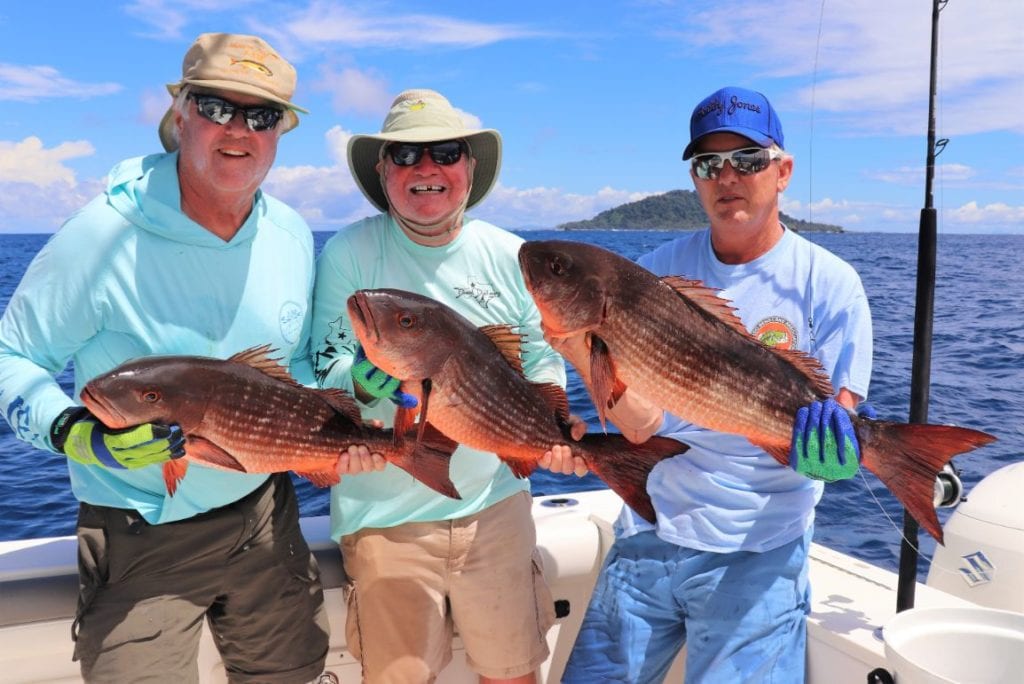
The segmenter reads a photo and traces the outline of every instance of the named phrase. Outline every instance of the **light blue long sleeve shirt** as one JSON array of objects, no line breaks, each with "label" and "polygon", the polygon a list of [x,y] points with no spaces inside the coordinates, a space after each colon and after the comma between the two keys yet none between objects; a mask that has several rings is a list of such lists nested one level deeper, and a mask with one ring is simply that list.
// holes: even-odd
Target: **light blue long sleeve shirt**
[{"label": "light blue long sleeve shirt", "polygon": [[[308,357],[310,300],[314,276],[314,246],[308,226],[294,210],[258,191],[251,213],[236,235],[227,243],[181,213],[176,152],[126,160],[111,171],[107,190],[71,217],[34,258],[0,321],[0,409],[19,438],[53,453],[49,432],[53,420],[65,409],[76,404],[53,379],[73,360],[76,398],[87,381],[133,358],[155,355],[193,355],[223,358],[252,347],[270,343],[284,359],[294,358],[291,370],[300,382],[313,381]],[[96,505],[136,509],[150,524],[180,520],[232,502],[251,492],[267,478],[265,474],[237,474],[191,464],[174,497],[167,495],[160,465],[130,471],[87,466],[68,460],[72,490],[78,499]]]}]

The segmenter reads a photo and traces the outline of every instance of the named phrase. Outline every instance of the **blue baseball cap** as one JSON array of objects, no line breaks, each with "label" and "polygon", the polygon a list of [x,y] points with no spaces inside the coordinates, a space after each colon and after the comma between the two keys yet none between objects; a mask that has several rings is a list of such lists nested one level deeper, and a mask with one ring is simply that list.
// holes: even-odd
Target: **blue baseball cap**
[{"label": "blue baseball cap", "polygon": [[698,104],[691,115],[690,124],[691,139],[683,154],[683,161],[693,156],[695,147],[700,138],[712,133],[723,132],[734,133],[748,138],[762,148],[770,147],[774,143],[784,149],[782,128],[778,116],[766,96],[758,92],[737,87],[725,87],[711,94]]}]

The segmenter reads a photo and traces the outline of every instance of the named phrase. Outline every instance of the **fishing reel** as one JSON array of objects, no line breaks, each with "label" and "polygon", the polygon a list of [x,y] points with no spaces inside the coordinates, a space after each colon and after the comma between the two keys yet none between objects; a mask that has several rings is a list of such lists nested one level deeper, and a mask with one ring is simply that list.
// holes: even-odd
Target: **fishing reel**
[{"label": "fishing reel", "polygon": [[951,463],[946,463],[936,477],[934,485],[933,504],[936,508],[952,507],[965,500],[963,496],[964,489],[959,470],[953,467]]}]

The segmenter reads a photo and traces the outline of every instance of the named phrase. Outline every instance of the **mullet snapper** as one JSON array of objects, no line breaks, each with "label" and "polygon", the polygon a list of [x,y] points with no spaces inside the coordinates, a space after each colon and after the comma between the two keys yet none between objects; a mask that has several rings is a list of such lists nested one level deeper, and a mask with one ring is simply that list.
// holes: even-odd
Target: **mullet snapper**
[{"label": "mullet snapper", "polygon": [[[528,288],[541,313],[544,328],[557,338],[587,333],[591,340],[592,394],[601,419],[626,388],[684,420],[712,430],[742,435],[786,466],[788,462],[795,414],[799,408],[834,395],[832,384],[817,360],[801,351],[767,348],[747,331],[729,303],[700,282],[677,277],[660,278],[630,260],[595,245],[565,241],[535,241],[522,244],[518,259]],[[932,502],[936,474],[951,457],[996,440],[993,436],[976,430],[942,425],[909,424],[851,417],[861,449],[862,464],[876,475],[933,537],[942,543],[943,535]]]},{"label": "mullet snapper", "polygon": [[226,360],[192,356],[156,356],[130,361],[90,381],[81,392],[82,403],[106,426],[115,430],[147,422],[178,423],[186,436],[185,457],[164,463],[164,479],[169,493],[173,495],[190,462],[237,472],[260,473],[292,471],[321,487],[338,483],[337,462],[348,446],[363,444],[433,489],[451,498],[461,498],[449,477],[450,455],[458,445],[434,430],[421,441],[395,441],[392,431],[363,425],[357,403],[345,391],[309,389],[296,383],[266,345],[238,353]]},{"label": "mullet snapper", "polygon": [[555,444],[564,443],[642,517],[654,523],[655,515],[646,487],[649,471],[663,459],[685,451],[687,447],[673,439],[657,437],[635,446],[620,435],[585,435],[577,442],[571,436],[568,401],[564,390],[556,385],[533,383],[524,377],[520,356],[522,337],[506,325],[492,325],[479,328],[448,306],[421,295],[394,289],[359,290],[347,300],[351,324],[370,362],[403,382],[403,390],[421,395],[421,409],[398,409],[394,426],[404,434],[420,414],[420,426],[431,424],[450,438],[475,449],[495,453],[519,477],[526,477],[535,469],[538,459]]}]

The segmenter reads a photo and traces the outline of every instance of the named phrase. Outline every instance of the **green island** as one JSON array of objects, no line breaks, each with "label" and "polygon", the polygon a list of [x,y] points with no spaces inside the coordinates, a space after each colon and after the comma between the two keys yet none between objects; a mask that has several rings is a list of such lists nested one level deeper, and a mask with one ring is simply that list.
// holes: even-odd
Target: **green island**
[{"label": "green island", "polygon": [[[687,190],[674,190],[662,194],[650,196],[638,201],[626,203],[601,212],[591,219],[559,224],[556,228],[563,230],[617,229],[652,230],[693,230],[705,228],[708,223],[706,215],[695,192]],[[780,213],[780,218],[788,227],[796,232],[813,232],[844,233],[841,226],[805,221]]]}]

